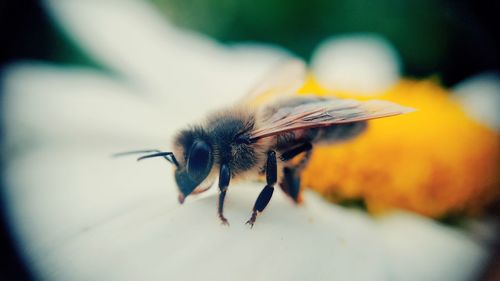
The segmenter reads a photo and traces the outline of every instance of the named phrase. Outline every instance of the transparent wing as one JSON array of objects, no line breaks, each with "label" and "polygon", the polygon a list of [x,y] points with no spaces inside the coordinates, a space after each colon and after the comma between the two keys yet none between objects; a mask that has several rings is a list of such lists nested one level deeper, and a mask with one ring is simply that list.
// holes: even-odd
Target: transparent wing
[{"label": "transparent wing", "polygon": [[298,59],[289,59],[280,63],[264,76],[262,80],[245,96],[241,102],[246,105],[255,106],[261,104],[266,103],[275,98],[293,95],[301,88],[305,81],[306,73],[306,67],[304,62]]},{"label": "transparent wing", "polygon": [[279,108],[271,115],[266,118],[258,128],[251,132],[251,139],[255,140],[295,130],[330,126],[336,124],[356,122],[385,117],[397,115],[414,111],[412,108],[402,106],[391,102],[378,100],[372,100],[363,102],[350,99],[318,99],[318,101],[302,104],[295,106],[286,106]]}]

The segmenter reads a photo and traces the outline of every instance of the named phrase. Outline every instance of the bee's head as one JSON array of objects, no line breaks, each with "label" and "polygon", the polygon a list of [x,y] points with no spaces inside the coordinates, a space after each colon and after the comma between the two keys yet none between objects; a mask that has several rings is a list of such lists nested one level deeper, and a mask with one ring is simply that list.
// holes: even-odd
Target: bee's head
[{"label": "bee's head", "polygon": [[[181,131],[175,140],[175,153],[180,157],[175,172],[175,178],[179,191],[179,200],[182,204],[186,197],[193,193],[198,193],[208,189],[207,182],[207,178],[212,170],[213,162],[213,152],[210,139],[206,133],[200,128],[192,128],[192,129]],[[212,184],[208,178],[208,184]]]},{"label": "bee's head", "polygon": [[156,152],[152,154],[146,155],[138,158],[138,160],[157,157],[163,157],[175,166],[175,178],[179,191],[179,200],[182,204],[185,198],[191,194],[200,193],[207,190],[213,184],[212,177],[209,176],[212,169],[214,160],[211,139],[205,131],[199,127],[186,130],[180,132],[175,139],[174,146],[174,152],[164,152],[156,150],[133,151],[115,154],[115,156],[137,153]]}]

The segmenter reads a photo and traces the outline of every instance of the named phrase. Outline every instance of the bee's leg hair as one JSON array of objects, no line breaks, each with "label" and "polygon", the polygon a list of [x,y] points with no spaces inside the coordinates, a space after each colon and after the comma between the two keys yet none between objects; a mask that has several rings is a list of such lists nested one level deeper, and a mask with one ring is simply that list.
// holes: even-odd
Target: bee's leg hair
[{"label": "bee's leg hair", "polygon": [[266,185],[259,195],[254,205],[252,214],[250,219],[246,223],[253,227],[254,224],[258,215],[265,209],[269,202],[272,196],[274,190],[274,186],[277,180],[277,168],[276,153],[273,151],[269,151],[267,155],[267,160],[265,169],[266,171]]},{"label": "bee's leg hair", "polygon": [[223,210],[224,202],[228,186],[229,186],[230,179],[231,173],[230,175],[230,170],[227,164],[223,164],[220,166],[219,181],[219,188],[220,190],[218,204],[218,216],[221,221],[221,223],[225,225],[229,225],[228,220],[224,217],[223,212]]},{"label": "bee's leg hair", "polygon": [[309,160],[312,153],[312,146],[309,142],[291,150],[284,152],[280,158],[283,160],[284,156],[289,160],[291,159],[300,153],[304,152],[304,156],[295,166],[291,167],[284,167],[283,172],[283,177],[280,183],[280,187],[286,194],[292,198],[295,203],[299,203],[300,185],[300,174],[307,164]]}]

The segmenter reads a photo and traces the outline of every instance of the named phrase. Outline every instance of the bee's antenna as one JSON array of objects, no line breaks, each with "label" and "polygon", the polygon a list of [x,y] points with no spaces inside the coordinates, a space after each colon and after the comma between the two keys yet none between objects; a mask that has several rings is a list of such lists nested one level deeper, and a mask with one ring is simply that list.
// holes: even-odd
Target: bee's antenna
[{"label": "bee's antenna", "polygon": [[130,155],[135,154],[139,154],[155,152],[162,152],[159,150],[155,149],[151,149],[149,150],[145,150],[127,151],[123,152],[115,153],[110,156],[114,157],[118,157]]},{"label": "bee's antenna", "polygon": [[[138,158],[137,161],[140,161],[144,159],[158,157],[162,157],[167,158],[169,155],[171,158],[171,162],[177,166],[178,166],[178,164],[175,158],[175,157],[172,152],[160,152],[152,154],[143,156]],[[168,158],[169,160],[170,162],[170,158]]]},{"label": "bee's antenna", "polygon": [[137,160],[138,161],[149,158],[158,157],[162,157],[168,161],[169,162],[173,164],[177,167],[179,167],[179,164],[175,157],[175,155],[171,152],[163,152],[159,150],[155,149],[151,150],[145,150],[131,151],[116,153],[111,156],[114,157],[118,157],[125,156],[133,154],[140,154],[147,153],[156,152],[156,153],[139,157]]}]

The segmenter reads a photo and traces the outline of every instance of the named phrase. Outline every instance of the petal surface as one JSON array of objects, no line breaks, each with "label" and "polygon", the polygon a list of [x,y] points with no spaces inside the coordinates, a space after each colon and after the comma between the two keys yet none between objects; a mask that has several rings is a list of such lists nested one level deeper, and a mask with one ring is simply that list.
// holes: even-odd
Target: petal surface
[{"label": "petal surface", "polygon": [[396,52],[390,44],[384,39],[378,36],[372,35],[351,35],[347,36],[334,37],[326,40],[320,45],[316,51],[312,61],[313,71],[321,85],[326,88],[333,90],[347,91],[365,95],[375,95],[393,85],[399,80],[400,74],[399,58]]},{"label": "petal surface", "polygon": [[220,95],[228,104],[234,101],[249,90],[255,81],[279,60],[288,55],[285,51],[276,47],[249,44],[227,47],[209,38],[196,33],[177,29],[164,19],[155,8],[144,1],[127,0],[121,1],[110,1],[46,0],[46,7],[56,21],[86,52],[115,72],[141,87],[147,88],[149,93],[159,100],[164,100],[171,105],[175,100],[177,107],[186,108],[191,104],[181,100],[177,101],[172,98],[189,94],[191,103],[201,98],[207,107],[214,105]]},{"label": "petal surface", "polygon": [[500,133],[500,75],[493,73],[483,73],[469,78],[455,86],[454,89],[455,94],[454,97],[460,102],[467,113],[478,121],[492,129]]}]

